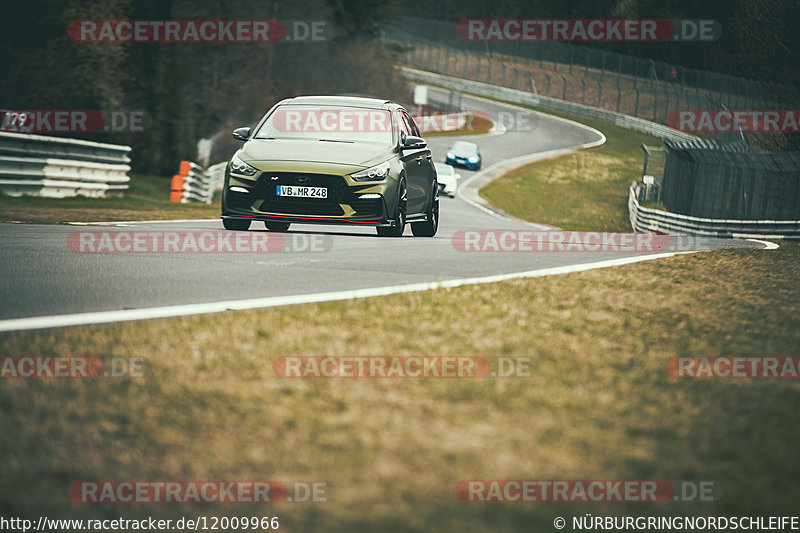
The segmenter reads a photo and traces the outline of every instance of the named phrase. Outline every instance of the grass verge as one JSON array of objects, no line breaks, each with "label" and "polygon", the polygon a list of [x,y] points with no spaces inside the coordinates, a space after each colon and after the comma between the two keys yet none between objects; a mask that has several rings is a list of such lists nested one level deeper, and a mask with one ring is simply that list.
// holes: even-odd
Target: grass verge
[{"label": "grass verge", "polygon": [[218,194],[212,204],[182,204],[169,202],[170,179],[158,176],[131,174],[130,188],[124,198],[92,198],[82,197],[58,198],[20,197],[0,196],[0,221],[14,221],[34,223],[55,224],[70,222],[117,221],[128,220],[157,220],[211,218],[218,218],[220,213]]},{"label": "grass verge", "polygon": [[[279,515],[286,531],[547,531],[555,516],[601,515],[780,515],[796,509],[800,463],[796,450],[800,429],[793,422],[800,404],[798,380],[676,380],[665,375],[666,360],[677,355],[796,355],[800,340],[800,244],[784,244],[779,250],[731,249],[574,274],[351,301],[0,336],[0,354],[145,357],[145,377],[72,381],[0,380],[0,446],[6,459],[0,463],[0,511],[10,516],[78,518]],[[454,496],[457,482],[470,479],[657,479],[714,480],[722,486],[723,498],[715,503],[608,504],[462,503]],[[73,480],[309,480],[329,483],[328,503],[256,505],[80,505],[71,502],[66,491]],[[465,380],[292,380],[275,378],[271,365],[278,356],[307,355],[455,355],[526,357],[532,360],[530,378]]]},{"label": "grass verge", "polygon": [[640,174],[643,160],[641,144],[660,145],[661,141],[656,137],[600,122],[525,106],[521,106],[576,121],[601,131],[607,138],[605,144],[556,158],[532,163],[519,168],[494,181],[480,190],[479,194],[494,205],[521,219],[571,230],[630,231],[627,203],[629,184]]}]

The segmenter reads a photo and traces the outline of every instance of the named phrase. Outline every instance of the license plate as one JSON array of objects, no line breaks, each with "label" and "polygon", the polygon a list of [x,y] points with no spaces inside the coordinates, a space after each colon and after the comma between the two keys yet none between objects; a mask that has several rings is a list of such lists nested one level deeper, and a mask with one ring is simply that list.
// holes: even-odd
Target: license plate
[{"label": "license plate", "polygon": [[285,197],[297,197],[316,198],[327,199],[327,187],[321,187],[291,186],[287,185],[276,185],[276,196]]}]

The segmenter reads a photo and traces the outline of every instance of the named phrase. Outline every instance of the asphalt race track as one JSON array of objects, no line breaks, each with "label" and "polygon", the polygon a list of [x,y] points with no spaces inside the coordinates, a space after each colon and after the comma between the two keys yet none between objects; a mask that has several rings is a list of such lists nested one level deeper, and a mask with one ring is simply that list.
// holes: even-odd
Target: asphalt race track
[{"label": "asphalt race track", "polygon": [[[379,238],[372,227],[293,225],[284,238],[291,251],[275,253],[78,253],[67,248],[68,234],[80,231],[150,231],[223,230],[220,220],[174,221],[87,226],[61,225],[0,224],[0,272],[0,330],[19,330],[8,319],[113,311],[323,293],[492,276],[637,257],[647,254],[627,252],[504,252],[466,253],[455,250],[453,236],[458,230],[540,229],[544,227],[496,216],[459,197],[441,199],[440,231],[434,239],[412,237],[410,227],[402,238]],[[486,110],[494,120],[501,110],[524,113],[534,131],[516,131],[512,128],[502,134],[474,136],[468,139],[478,143],[484,156],[483,172],[496,163],[533,153],[569,148],[600,140],[596,132],[558,119],[464,96],[464,108]],[[692,249],[708,249],[731,246],[764,246],[750,241],[703,239],[693,243]],[[436,161],[442,161],[452,139],[432,138],[430,144]],[[477,173],[461,169],[462,185]],[[250,232],[267,232],[261,224],[253,223]]]}]

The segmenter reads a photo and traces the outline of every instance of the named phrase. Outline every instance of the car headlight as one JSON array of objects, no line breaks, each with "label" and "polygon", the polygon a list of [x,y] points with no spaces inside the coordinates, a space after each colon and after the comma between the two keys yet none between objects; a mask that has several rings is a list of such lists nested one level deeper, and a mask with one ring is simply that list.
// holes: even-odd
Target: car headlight
[{"label": "car headlight", "polygon": [[476,155],[472,155],[474,156],[469,156],[468,161],[472,163],[477,163],[479,159],[480,158]]},{"label": "car headlight", "polygon": [[455,155],[451,152],[448,152],[447,154],[447,158],[450,159],[455,159]]},{"label": "car headlight", "polygon": [[388,161],[364,170],[351,174],[351,177],[356,181],[377,181],[385,179],[389,175],[390,165]]},{"label": "car headlight", "polygon": [[258,172],[258,170],[252,166],[241,160],[238,156],[234,156],[231,160],[230,165],[231,167],[231,171],[237,174],[248,176],[252,176]]}]

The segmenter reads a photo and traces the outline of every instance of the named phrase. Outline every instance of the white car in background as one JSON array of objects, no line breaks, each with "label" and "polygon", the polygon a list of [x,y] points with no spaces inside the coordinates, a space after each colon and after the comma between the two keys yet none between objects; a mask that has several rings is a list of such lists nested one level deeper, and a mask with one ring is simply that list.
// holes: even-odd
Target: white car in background
[{"label": "white car in background", "polygon": [[452,166],[442,163],[434,163],[437,174],[437,179],[439,186],[441,192],[452,198],[455,197],[458,186],[458,182],[461,178],[460,174],[455,172],[454,168]]}]

